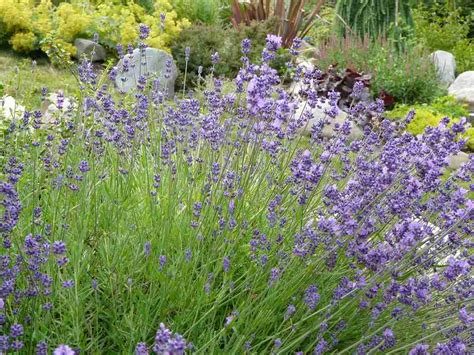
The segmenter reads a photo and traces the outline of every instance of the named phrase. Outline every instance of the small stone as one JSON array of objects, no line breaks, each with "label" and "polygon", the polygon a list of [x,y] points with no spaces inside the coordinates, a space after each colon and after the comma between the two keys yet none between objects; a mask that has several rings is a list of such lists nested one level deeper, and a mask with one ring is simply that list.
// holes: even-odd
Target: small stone
[{"label": "small stone", "polygon": [[[327,119],[330,123],[323,127],[321,134],[324,138],[332,138],[338,134],[335,130],[335,125],[339,123],[339,127],[346,121],[348,114],[339,108],[339,112],[335,118],[330,118],[324,111],[331,106],[327,103],[320,103],[313,109],[306,105],[303,101],[295,112],[295,118],[299,118],[305,112],[311,111],[313,117],[309,121],[305,126],[299,129],[301,134],[311,134],[312,127],[323,119]],[[362,139],[364,135],[363,131],[352,121],[351,131],[347,140],[352,141]]]},{"label": "small stone", "polygon": [[[90,59],[94,62],[99,61],[105,61],[106,57],[106,52],[103,46],[90,40],[86,39],[79,38],[75,40],[74,44],[76,48],[76,53],[75,58],[79,59],[85,56]],[[91,59],[90,57],[92,52],[94,53]]]},{"label": "small stone", "polygon": [[469,154],[468,154],[464,152],[458,152],[458,153],[454,155],[450,155],[447,159],[448,159],[448,166],[451,168],[456,170],[456,169],[460,168],[462,164],[470,162],[469,161]]},{"label": "small stone", "polygon": [[[78,105],[71,99],[63,96],[62,92],[50,93],[44,101],[42,107],[43,118],[43,122],[48,123],[53,123],[60,119],[64,116],[68,117],[72,115],[74,110]],[[62,101],[62,104],[59,103],[60,97]]]},{"label": "small stone", "polygon": [[4,118],[9,119],[20,119],[22,118],[25,111],[25,107],[17,103],[17,101],[11,96],[5,96],[1,98],[0,99],[0,113]]}]

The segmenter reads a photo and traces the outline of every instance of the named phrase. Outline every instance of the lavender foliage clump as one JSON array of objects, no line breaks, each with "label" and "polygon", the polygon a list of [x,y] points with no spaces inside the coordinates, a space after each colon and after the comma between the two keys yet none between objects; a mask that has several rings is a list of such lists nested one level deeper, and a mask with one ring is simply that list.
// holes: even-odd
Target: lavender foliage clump
[{"label": "lavender foliage clump", "polygon": [[[411,112],[402,123],[384,119],[382,101],[355,100],[365,91],[362,84],[355,85],[346,121],[334,123],[341,112],[339,92],[317,92],[321,70],[291,63],[288,75],[301,86],[298,93],[288,89],[271,65],[283,42],[279,36],[269,35],[259,63],[250,63],[251,41],[242,41],[242,67],[232,83],[211,74],[198,90],[171,98],[162,85],[171,79],[171,61],[158,76],[139,75],[137,88],[128,93],[118,92],[113,84],[120,70],[131,71],[136,64],[124,60],[124,65],[99,74],[88,61],[79,63],[80,95],[70,99],[77,104],[68,106],[67,94],[58,95],[59,115],[53,120],[31,107],[5,134],[5,144],[0,144],[0,352],[48,353],[48,344],[55,354],[134,352],[138,354],[231,353],[354,353],[467,354],[473,352],[473,279],[474,156],[454,171],[448,169],[448,159],[459,152],[465,144],[460,135],[468,128],[466,119],[452,122],[447,118],[415,137],[404,130],[416,112]],[[369,120],[378,124],[366,125],[360,138],[351,137],[351,128]],[[151,28],[142,25],[137,32],[142,48]],[[302,42],[296,38],[290,52],[296,57]],[[173,18],[163,13],[155,25],[162,26]],[[215,52],[212,56],[212,65],[226,65]],[[174,332],[161,323],[156,331],[157,319],[173,325]]]}]

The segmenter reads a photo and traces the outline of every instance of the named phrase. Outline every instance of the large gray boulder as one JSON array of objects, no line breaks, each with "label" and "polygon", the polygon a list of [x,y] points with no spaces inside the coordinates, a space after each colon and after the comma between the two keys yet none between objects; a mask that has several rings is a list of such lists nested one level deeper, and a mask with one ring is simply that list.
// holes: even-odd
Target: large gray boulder
[{"label": "large gray boulder", "polygon": [[[76,49],[76,53],[75,57],[79,59],[85,55],[88,59],[89,57],[93,62],[100,61],[105,61],[106,57],[106,52],[103,46],[93,41],[87,39],[78,38],[74,42]],[[93,54],[91,59],[91,53]]]},{"label": "large gray boulder", "polygon": [[[174,96],[174,87],[178,72],[176,65],[171,55],[161,50],[153,48],[147,48],[142,51],[139,49],[135,49],[132,54],[128,54],[117,64],[118,73],[116,80],[116,85],[121,91],[126,92],[136,88],[139,80],[140,76],[145,76],[151,79],[159,79],[160,86],[160,90],[167,92],[167,97],[170,98]],[[169,67],[168,70],[169,78],[166,77],[167,63]]]},{"label": "large gray boulder", "polygon": [[437,50],[430,55],[432,61],[436,68],[439,80],[447,86],[451,84],[455,80],[455,76],[456,64],[455,57],[449,52],[441,50]]},{"label": "large gray boulder", "polygon": [[[321,133],[322,136],[326,138],[330,138],[334,137],[339,133],[334,130],[337,123],[340,127],[346,120],[349,114],[339,109],[337,116],[334,119],[328,116],[325,111],[330,108],[330,104],[326,102],[321,102],[314,108],[308,107],[310,106],[302,102],[295,112],[295,119],[299,119],[304,114],[312,113],[312,117],[305,126],[299,129],[299,133],[307,135],[311,134],[312,127],[322,120],[326,120],[330,123],[325,125]],[[364,135],[363,131],[352,121],[351,131],[348,139],[351,141],[362,139]]]},{"label": "large gray boulder", "polygon": [[468,104],[470,112],[474,112],[474,71],[466,71],[459,75],[451,85],[449,86],[448,91],[449,94],[454,96],[458,101],[463,102]]}]

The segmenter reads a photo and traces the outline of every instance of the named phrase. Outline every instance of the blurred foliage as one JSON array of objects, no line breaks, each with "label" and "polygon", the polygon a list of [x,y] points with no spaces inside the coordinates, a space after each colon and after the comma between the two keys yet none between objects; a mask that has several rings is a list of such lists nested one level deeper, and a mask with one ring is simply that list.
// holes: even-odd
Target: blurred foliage
[{"label": "blurred foliage", "polygon": [[336,9],[338,16],[337,23],[341,34],[348,32],[364,37],[367,36],[374,38],[381,36],[385,37],[393,31],[393,27],[403,26],[405,24],[412,25],[412,20],[409,2],[401,0],[337,0]]},{"label": "blurred foliage", "polygon": [[466,17],[462,16],[459,8],[452,8],[448,3],[442,4],[436,3],[430,7],[421,6],[414,11],[415,29],[415,35],[417,40],[431,51],[440,50],[444,50],[450,52],[455,56],[458,73],[474,69],[474,41],[468,37],[470,29],[469,25],[474,20],[474,16]]},{"label": "blurred foliage", "polygon": [[172,54],[177,64],[180,74],[177,80],[177,87],[182,87],[183,83],[183,77],[186,67],[185,52],[185,48],[189,47],[191,52],[187,67],[187,81],[186,86],[190,87],[198,84],[199,74],[198,75],[199,67],[202,66],[203,76],[208,75],[212,66],[211,59],[211,55],[219,49],[224,41],[225,35],[221,28],[217,26],[201,25],[192,25],[181,32],[178,39],[171,48]]},{"label": "blurred foliage", "polygon": [[5,29],[5,37],[9,38],[9,42],[14,50],[21,52],[28,52],[42,48],[40,42],[54,31],[58,34],[56,38],[58,45],[62,46],[67,49],[71,55],[75,55],[75,48],[72,44],[73,40],[82,35],[86,35],[87,30],[91,27],[93,20],[91,9],[79,2],[75,3],[61,2],[56,6],[49,0],[42,0],[38,2],[31,0],[0,0],[0,22],[2,22]]},{"label": "blurred foliage", "polygon": [[[241,46],[241,41],[246,38],[250,39],[252,44],[249,56],[250,60],[254,62],[259,62],[261,52],[266,42],[266,37],[273,27],[275,23],[276,19],[272,19],[262,22],[253,21],[249,26],[244,26],[238,31],[232,28],[223,29],[219,26],[199,25],[193,25],[183,30],[178,39],[172,47],[172,54],[175,59],[180,72],[177,82],[177,88],[181,88],[183,85],[184,74],[186,66],[185,53],[185,48],[190,47],[190,57],[187,66],[187,74],[186,87],[193,87],[197,85],[199,81],[199,67],[203,67],[201,77],[205,77],[211,73],[212,64],[211,61],[211,55],[218,51],[220,58],[220,62],[215,67],[214,75],[218,76],[222,76],[233,79],[238,72],[242,64],[240,58],[242,57]],[[283,49],[271,65],[281,73],[285,71],[285,64],[289,59],[289,54]]]},{"label": "blurred foliage", "polygon": [[[457,10],[463,18],[469,18],[473,19],[474,13],[474,1],[470,0],[411,0],[409,4],[413,7],[423,6],[428,9],[441,5],[445,5],[449,10]],[[469,20],[469,30],[468,37],[473,39],[474,35],[474,20]]]},{"label": "blurred foliage", "polygon": [[227,0],[172,0],[172,5],[179,18],[185,18],[194,23],[210,25],[223,24],[227,23],[231,13],[230,10],[230,2]]},{"label": "blurred foliage", "polygon": [[[135,44],[138,36],[138,25],[142,23],[146,24],[152,29],[146,44],[153,47],[168,50],[172,41],[176,39],[180,31],[191,23],[185,19],[179,19],[169,0],[116,0],[108,1],[104,0],[88,1],[73,0],[69,2],[53,2],[49,0],[0,0],[0,44],[8,41],[14,50],[20,52],[29,52],[40,49],[46,52],[42,45],[44,39],[53,36],[59,46],[65,49],[71,56],[75,54],[74,40],[79,37],[92,38],[94,33],[99,33],[100,43],[109,48],[115,48],[117,44]],[[161,13],[166,17],[163,25],[160,20]]]},{"label": "blurred foliage", "polygon": [[[436,99],[431,104],[403,105],[397,105],[395,109],[386,113],[386,117],[393,119],[403,119],[412,109],[416,112],[414,117],[407,127],[407,131],[415,135],[421,134],[429,126],[434,127],[438,126],[440,122],[445,116],[453,119],[453,122],[459,121],[460,117],[466,117],[470,114],[467,109],[467,105],[459,103],[453,96],[444,96]],[[474,152],[474,128],[469,127],[461,137],[467,140],[466,148]]]},{"label": "blurred foliage", "polygon": [[337,36],[333,36],[317,47],[315,60],[315,64],[324,69],[330,65],[336,63],[341,67],[345,67],[373,75],[371,89],[374,95],[378,96],[384,92],[395,97],[396,102],[405,103],[429,102],[443,93],[439,85],[434,67],[429,59],[428,54],[422,47],[407,42],[404,48],[399,48],[392,40],[380,38],[374,39],[367,37],[362,39],[357,36],[347,35],[342,39]]},{"label": "blurred foliage", "polygon": [[309,31],[307,36],[307,40],[313,44],[317,44],[322,42],[328,39],[333,33],[335,29],[336,17],[336,12],[334,7],[330,6],[324,6],[321,10],[319,15],[318,15],[314,25]]}]

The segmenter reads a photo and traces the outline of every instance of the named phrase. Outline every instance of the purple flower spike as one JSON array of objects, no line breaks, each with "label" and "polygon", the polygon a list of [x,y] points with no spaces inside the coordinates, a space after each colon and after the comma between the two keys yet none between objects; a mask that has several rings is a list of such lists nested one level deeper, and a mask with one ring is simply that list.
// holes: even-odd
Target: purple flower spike
[{"label": "purple flower spike", "polygon": [[63,345],[60,345],[54,350],[53,355],[75,355],[75,352],[67,345],[61,344]]},{"label": "purple flower spike", "polygon": [[135,355],[148,355],[149,353],[148,348],[146,344],[147,343],[140,342],[142,343],[138,343],[135,350]]},{"label": "purple flower spike", "polygon": [[316,285],[310,285],[306,290],[304,296],[304,301],[310,310],[314,310],[319,302],[320,296],[317,291],[317,289]]},{"label": "purple flower spike", "polygon": [[242,49],[242,53],[245,55],[248,55],[250,53],[251,45],[251,40],[249,39],[244,39],[241,44]]},{"label": "purple flower spike", "polygon": [[23,326],[20,324],[13,324],[10,329],[10,337],[15,338],[17,338],[23,335]]},{"label": "purple flower spike", "polygon": [[64,242],[62,241],[55,241],[53,244],[53,253],[57,255],[62,255],[66,253],[66,246]]},{"label": "purple flower spike", "polygon": [[48,346],[46,342],[45,341],[41,341],[37,344],[36,349],[36,355],[47,355],[48,353]]},{"label": "purple flower spike", "polygon": [[219,62],[220,58],[219,54],[220,53],[216,52],[215,53],[211,55],[211,61],[213,65],[215,65]]},{"label": "purple flower spike", "polygon": [[150,33],[150,28],[145,24],[140,24],[139,27],[139,38],[142,40],[147,39]]},{"label": "purple flower spike", "polygon": [[145,241],[144,248],[144,253],[146,256],[150,256],[151,252],[151,243],[152,242],[148,241],[146,243]]},{"label": "purple flower spike", "polygon": [[187,342],[185,340],[180,334],[174,333],[170,330],[162,323],[160,323],[160,327],[156,334],[155,338],[155,342],[153,347],[153,351],[158,354],[168,354],[179,355],[183,354],[187,346]]},{"label": "purple flower spike", "polygon": [[223,269],[226,274],[229,271],[230,267],[230,258],[226,256],[225,258],[224,256],[223,263]]},{"label": "purple flower spike", "polygon": [[6,234],[10,232],[15,227],[18,222],[19,217],[20,213],[22,207],[20,202],[19,197],[13,185],[0,181],[0,201],[3,208],[3,216],[0,216],[0,234]]},{"label": "purple flower spike", "polygon": [[160,254],[159,259],[160,270],[162,270],[167,262],[167,257],[165,255],[161,255]]},{"label": "purple flower spike", "polygon": [[409,355],[429,355],[429,350],[428,352],[429,346],[430,345],[423,344],[419,344],[417,345],[409,351]]},{"label": "purple flower spike", "polygon": [[190,55],[190,47],[186,47],[185,50],[185,58],[186,62],[189,61]]},{"label": "purple flower spike", "polygon": [[266,47],[268,51],[274,52],[278,50],[281,47],[282,43],[282,37],[276,35],[268,34],[266,38]]}]

